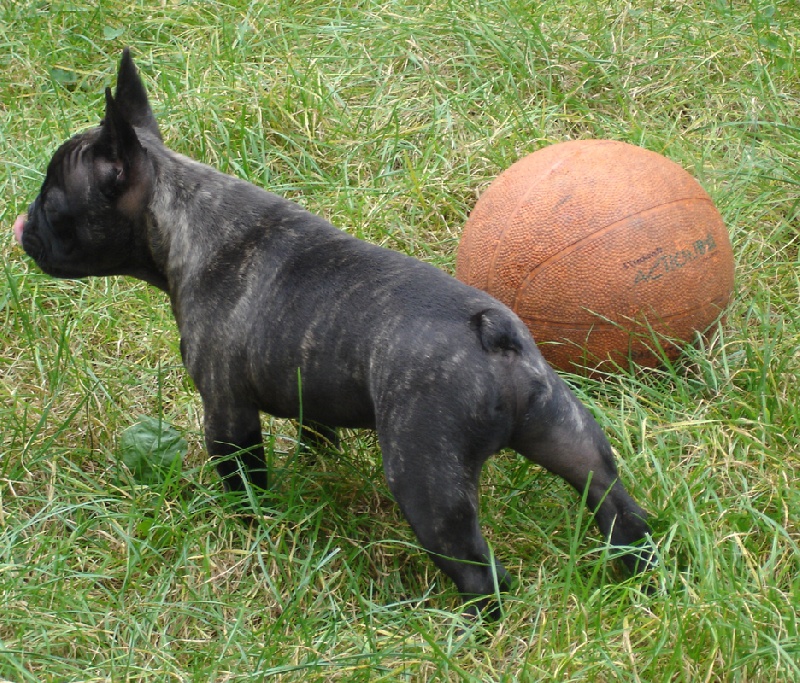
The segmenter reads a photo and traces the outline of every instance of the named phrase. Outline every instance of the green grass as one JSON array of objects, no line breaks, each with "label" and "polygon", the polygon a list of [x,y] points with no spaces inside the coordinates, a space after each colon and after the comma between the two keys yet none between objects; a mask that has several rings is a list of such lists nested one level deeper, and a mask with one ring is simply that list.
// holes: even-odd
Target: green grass
[{"label": "green grass", "polygon": [[[793,0],[616,1],[352,2],[67,2],[33,0],[0,8],[0,223],[5,226],[0,316],[0,678],[12,681],[242,681],[246,680],[565,681],[800,681],[800,323],[800,20]],[[254,526],[239,523],[203,455],[200,401],[180,366],[177,336],[165,296],[131,280],[55,281],[41,274],[13,243],[10,225],[36,193],[48,158],[65,136],[97,122],[122,46],[132,45],[170,147],[295,199],[352,233],[452,270],[460,230],[477,197],[498,173],[522,155],[554,142],[591,137],[622,139],[666,155],[691,171],[711,194],[729,227],[737,261],[736,295],[718,334],[675,366],[594,380],[570,378],[612,439],[628,489],[650,511],[663,562],[654,575],[661,589],[649,596],[621,576],[569,487],[511,454],[495,458],[484,471],[483,519],[492,547],[520,583],[504,603],[505,619],[462,631],[455,590],[418,548],[382,481],[379,451],[371,434],[347,434],[344,455],[308,466],[295,456],[293,425],[264,418],[275,487],[269,513]],[[191,444],[179,487],[136,487],[118,457],[118,436],[141,415],[164,416]]]}]

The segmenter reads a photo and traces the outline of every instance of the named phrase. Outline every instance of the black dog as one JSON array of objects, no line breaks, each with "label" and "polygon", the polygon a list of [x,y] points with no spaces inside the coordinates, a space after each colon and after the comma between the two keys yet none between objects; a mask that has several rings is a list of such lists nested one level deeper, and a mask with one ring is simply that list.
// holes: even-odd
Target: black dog
[{"label": "black dog", "polygon": [[142,83],[127,49],[121,59],[115,97],[107,88],[105,117],[101,125],[69,139],[54,153],[39,195],[13,228],[22,247],[48,275],[66,278],[123,274],[143,279],[168,293],[180,331],[182,358],[204,401],[206,444],[228,489],[244,489],[240,470],[254,487],[267,488],[259,411],[287,418],[301,414],[317,435],[333,437],[335,427],[376,429],[388,485],[422,545],[466,598],[485,597],[509,586],[511,577],[493,561],[478,524],[478,477],[487,458],[507,445],[565,479],[586,496],[600,528],[614,546],[633,546],[622,557],[632,572],[650,564],[646,515],[620,483],[610,447],[596,421],[543,359],[523,323],[500,302],[417,260],[355,239],[291,202],[170,151],[164,145]]}]

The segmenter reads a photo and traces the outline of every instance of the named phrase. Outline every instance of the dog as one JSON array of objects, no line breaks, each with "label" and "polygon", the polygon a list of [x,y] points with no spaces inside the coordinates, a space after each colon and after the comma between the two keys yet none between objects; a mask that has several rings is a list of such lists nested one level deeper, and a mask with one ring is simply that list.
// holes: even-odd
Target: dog
[{"label": "dog", "polygon": [[120,61],[115,94],[105,89],[105,116],[99,125],[69,139],[54,153],[38,196],[12,227],[17,241],[45,273],[60,278],[125,275],[143,280],[167,292],[180,333],[181,357],[203,400],[205,444],[228,491],[267,490],[260,410],[285,419],[303,416],[300,439],[313,444],[335,438],[336,428],[367,428],[376,430],[388,487],[422,546],[476,612],[496,603],[492,596],[511,587],[511,576],[493,557],[478,524],[479,475],[487,458],[507,446],[569,482],[585,498],[598,526],[632,573],[642,571],[654,561],[647,515],[620,483],[611,447],[594,418],[543,359],[526,327],[512,311],[487,294],[465,285],[431,265],[353,237],[292,202],[169,150],[165,144],[128,48]]}]

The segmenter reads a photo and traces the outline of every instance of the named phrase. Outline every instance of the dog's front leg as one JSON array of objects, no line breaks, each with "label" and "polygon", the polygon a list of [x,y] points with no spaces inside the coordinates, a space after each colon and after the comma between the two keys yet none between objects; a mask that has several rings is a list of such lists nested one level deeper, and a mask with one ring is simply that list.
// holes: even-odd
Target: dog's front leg
[{"label": "dog's front leg", "polygon": [[205,436],[207,449],[227,490],[232,491],[245,491],[248,483],[257,489],[265,490],[268,484],[259,413],[256,407],[239,405],[229,402],[204,400],[205,418]]}]

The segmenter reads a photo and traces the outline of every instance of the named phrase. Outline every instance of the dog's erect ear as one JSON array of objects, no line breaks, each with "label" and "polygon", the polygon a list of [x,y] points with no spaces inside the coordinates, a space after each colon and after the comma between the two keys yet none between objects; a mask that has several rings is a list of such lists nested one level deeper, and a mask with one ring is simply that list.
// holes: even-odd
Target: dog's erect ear
[{"label": "dog's erect ear", "polygon": [[104,120],[101,125],[100,135],[95,144],[95,157],[98,163],[99,179],[104,191],[109,194],[118,194],[127,188],[134,172],[140,166],[140,162],[147,154],[141,145],[135,130],[121,110],[111,93],[110,87],[105,89],[106,108]]},{"label": "dog's erect ear", "polygon": [[148,101],[146,91],[132,59],[129,48],[126,47],[123,52],[118,71],[115,99],[117,105],[127,119],[133,126],[146,129],[155,134],[161,139],[161,135],[158,125]]}]

